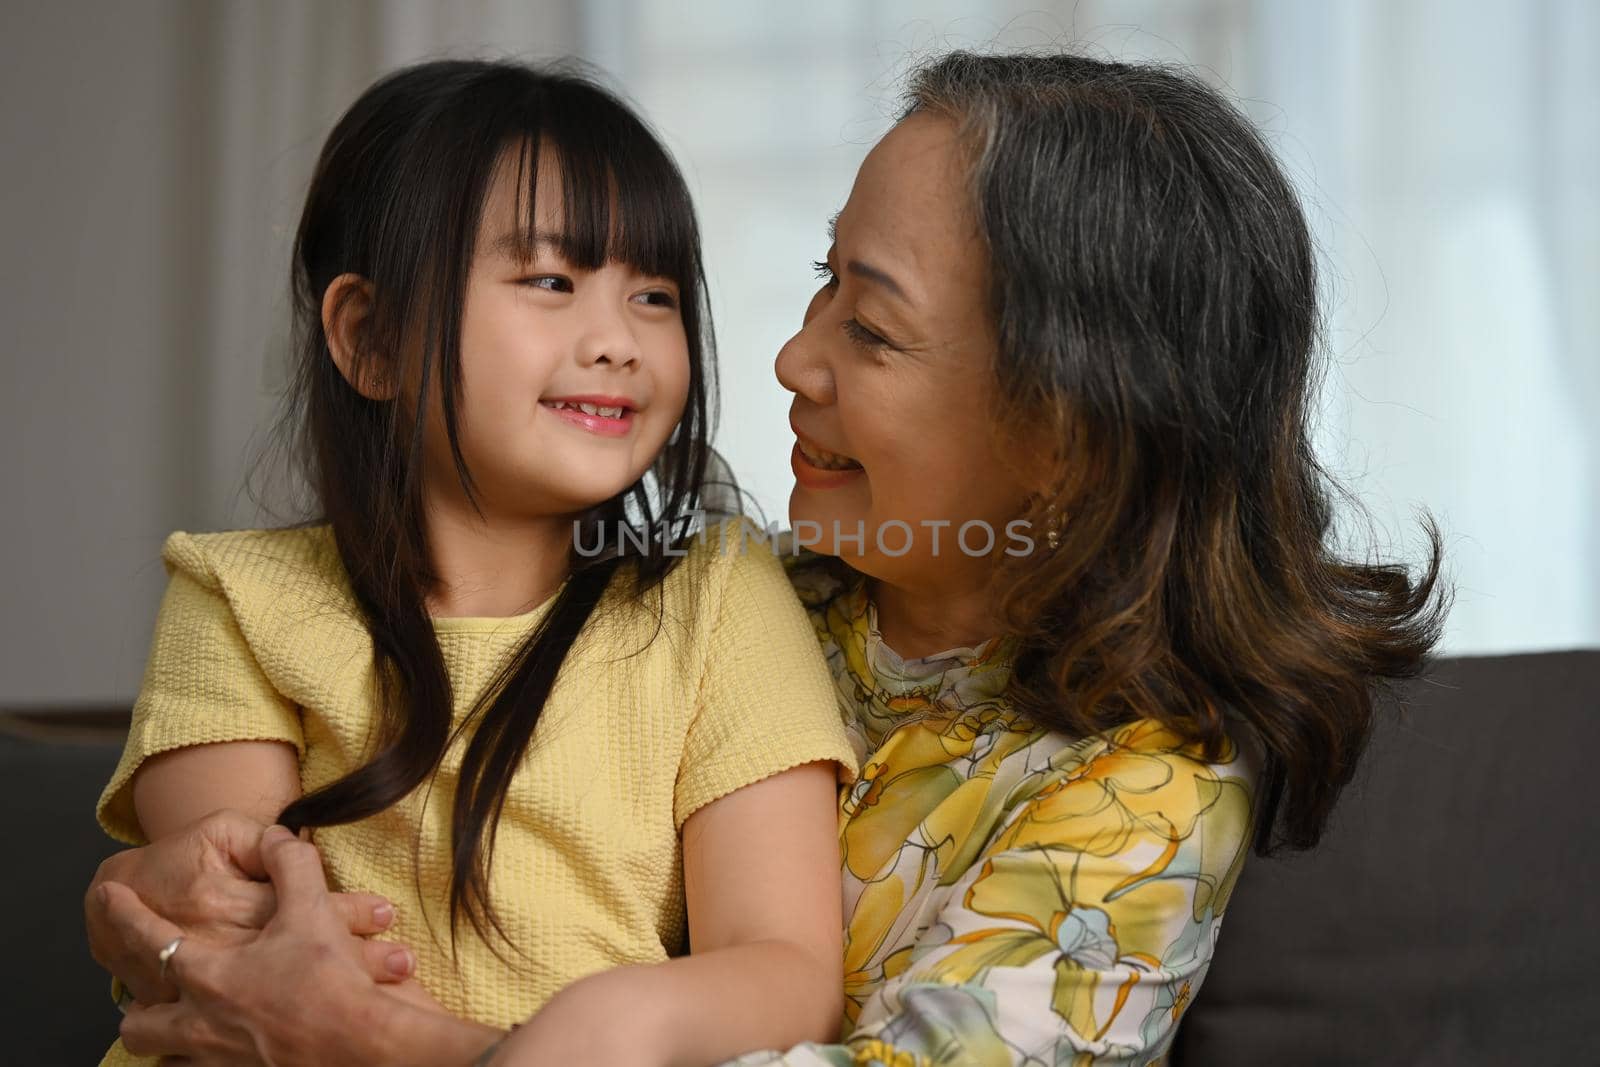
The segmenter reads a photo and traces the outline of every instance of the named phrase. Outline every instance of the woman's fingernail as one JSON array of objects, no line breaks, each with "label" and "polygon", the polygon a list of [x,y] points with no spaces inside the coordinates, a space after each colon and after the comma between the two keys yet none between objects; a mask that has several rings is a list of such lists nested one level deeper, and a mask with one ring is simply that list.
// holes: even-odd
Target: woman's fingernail
[{"label": "woman's fingernail", "polygon": [[402,949],[389,954],[386,960],[386,966],[390,973],[397,977],[405,977],[411,973],[413,966],[413,958],[409,950]]},{"label": "woman's fingernail", "polygon": [[273,838],[285,836],[294,836],[288,828],[278,824],[274,824],[266,829],[263,833],[263,839]]},{"label": "woman's fingernail", "polygon": [[373,910],[373,919],[376,925],[386,928],[392,923],[395,913],[394,906],[386,901],[375,906]]}]

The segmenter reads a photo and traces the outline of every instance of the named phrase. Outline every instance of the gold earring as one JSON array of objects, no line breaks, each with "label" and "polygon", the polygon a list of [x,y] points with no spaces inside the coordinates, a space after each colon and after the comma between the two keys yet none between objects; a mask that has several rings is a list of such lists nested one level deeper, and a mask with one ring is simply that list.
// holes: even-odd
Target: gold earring
[{"label": "gold earring", "polygon": [[1047,506],[1046,513],[1045,538],[1047,546],[1052,551],[1058,548],[1060,541],[1060,517],[1056,504],[1053,502]]}]

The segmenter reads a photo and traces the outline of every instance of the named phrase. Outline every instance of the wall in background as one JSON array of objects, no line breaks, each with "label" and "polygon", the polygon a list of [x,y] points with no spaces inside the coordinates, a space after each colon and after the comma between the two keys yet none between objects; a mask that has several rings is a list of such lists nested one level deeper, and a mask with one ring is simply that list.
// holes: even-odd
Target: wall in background
[{"label": "wall in background", "polygon": [[703,213],[725,393],[719,445],[769,519],[782,519],[788,494],[786,396],[771,377],[771,361],[809,299],[827,217],[843,203],[858,161],[893,117],[900,78],[913,59],[959,45],[1047,46],[1072,41],[1102,56],[1190,62],[1237,96],[1297,176],[1323,247],[1333,369],[1325,388],[1321,446],[1328,463],[1370,505],[1379,546],[1403,554],[1415,548],[1413,509],[1427,506],[1443,522],[1460,595],[1448,640],[1455,653],[1600,644],[1600,434],[1586,414],[1600,406],[1600,265],[1600,73],[1588,59],[1600,45],[1600,12],[1582,0],[1312,4],[1259,2],[877,3],[819,0],[802,8],[712,0],[689,7],[650,0],[543,3],[18,3],[0,13],[0,142],[5,148],[0,304],[5,344],[0,440],[11,460],[0,477],[6,611],[0,650],[0,706],[126,702],[136,688],[160,587],[159,543],[168,530],[220,528],[259,521],[241,485],[283,379],[286,256],[311,163],[328,127],[369,81],[393,65],[440,54],[582,55],[602,66],[650,116],[683,162]]}]

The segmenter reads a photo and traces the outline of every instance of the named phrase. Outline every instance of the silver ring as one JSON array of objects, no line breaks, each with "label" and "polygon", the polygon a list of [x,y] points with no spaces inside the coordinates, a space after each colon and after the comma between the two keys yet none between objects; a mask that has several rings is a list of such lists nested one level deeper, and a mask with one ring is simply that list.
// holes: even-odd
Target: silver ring
[{"label": "silver ring", "polygon": [[175,938],[158,953],[160,978],[164,981],[166,980],[169,962],[182,944],[183,939],[181,936]]},{"label": "silver ring", "polygon": [[135,1001],[135,997],[123,982],[118,978],[113,977],[113,996],[116,1007],[122,1014],[126,1014],[131,1006]]}]

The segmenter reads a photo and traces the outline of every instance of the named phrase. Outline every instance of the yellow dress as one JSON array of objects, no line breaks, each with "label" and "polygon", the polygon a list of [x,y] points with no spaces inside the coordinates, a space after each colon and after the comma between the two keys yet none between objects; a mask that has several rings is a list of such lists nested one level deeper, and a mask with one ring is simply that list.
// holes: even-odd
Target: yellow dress
[{"label": "yellow dress", "polygon": [[[500,818],[490,885],[495,908],[517,951],[499,957],[465,925],[452,960],[448,936],[449,816],[464,740],[448,751],[436,780],[377,816],[315,832],[332,888],[382,893],[396,903],[397,919],[388,936],[415,947],[420,982],[453,1013],[502,1027],[525,1019],[559,989],[585,975],[621,964],[657,962],[686,951],[679,831],[692,812],[732,791],[804,762],[836,761],[844,781],[854,779],[854,758],[811,627],[777,560],[745,520],[735,520],[694,541],[661,590],[641,607],[613,586],[569,654]],[[358,766],[366,753],[374,686],[371,640],[361,621],[328,527],[170,536],[162,554],[170,576],[125,752],[98,805],[106,832],[130,844],[144,843],[132,807],[131,777],[144,758],[182,746],[237,740],[283,740],[296,746],[305,790],[319,788]],[[434,623],[460,719],[550,604],[508,619],[437,619]],[[117,1044],[106,1062],[136,1062]]]},{"label": "yellow dress", "polygon": [[1251,842],[1252,764],[1236,747],[1212,764],[1158,723],[1140,721],[1085,739],[1047,731],[1010,708],[1005,696],[1013,644],[1003,639],[910,661],[883,645],[862,577],[825,556],[788,554],[791,581],[810,612],[861,762],[861,776],[841,797],[846,933],[846,1019],[841,1043],[748,1055],[735,1062],[803,1067],[881,1067],[1142,1064],[1161,1062],[1207,968],[1226,904]]}]

